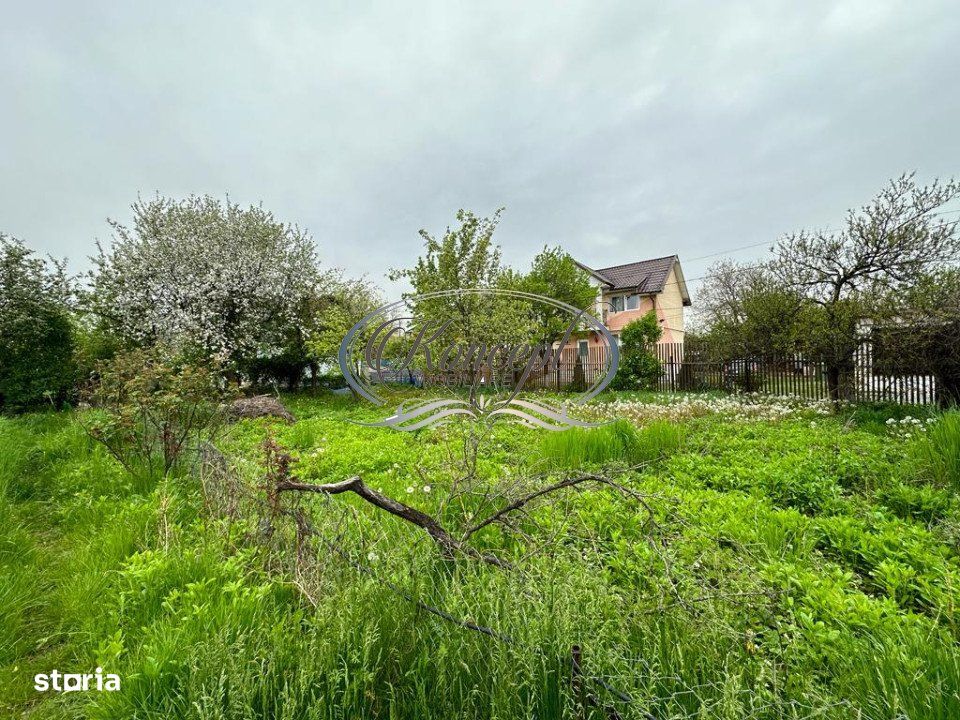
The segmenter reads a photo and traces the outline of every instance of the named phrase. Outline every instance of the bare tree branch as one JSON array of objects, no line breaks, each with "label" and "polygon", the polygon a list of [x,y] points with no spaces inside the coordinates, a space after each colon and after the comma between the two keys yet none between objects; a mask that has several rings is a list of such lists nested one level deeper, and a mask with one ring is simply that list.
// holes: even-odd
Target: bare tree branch
[{"label": "bare tree branch", "polygon": [[[516,499],[465,531],[460,540],[466,541],[469,537],[490,524],[500,521],[508,514],[521,508],[536,499],[565,488],[574,487],[587,482],[594,482],[610,486],[625,492],[641,502],[652,517],[652,511],[640,495],[614,482],[605,476],[593,474],[586,474],[578,476],[570,477],[548,486],[542,488]],[[637,469],[643,466],[638,466],[630,469]]]},{"label": "bare tree branch", "polygon": [[275,486],[276,493],[292,491],[317,493],[329,496],[351,491],[373,505],[382,509],[423,529],[433,538],[446,554],[451,555],[457,551],[502,569],[508,569],[512,567],[510,563],[488,553],[482,553],[456,539],[433,517],[417,509],[395,500],[365,485],[358,475],[336,483],[318,485],[279,479]]}]

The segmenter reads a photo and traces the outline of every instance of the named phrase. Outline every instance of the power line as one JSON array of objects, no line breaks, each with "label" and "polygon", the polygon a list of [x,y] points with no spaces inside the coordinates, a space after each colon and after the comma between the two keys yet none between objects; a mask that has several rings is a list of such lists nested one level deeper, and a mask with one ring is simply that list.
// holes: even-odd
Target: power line
[{"label": "power line", "polygon": [[729,254],[743,250],[764,246],[771,245],[777,241],[764,241],[762,242],[743,246],[696,257],[688,258],[685,262],[691,262],[723,255]]},{"label": "power line", "polygon": [[[704,255],[684,259],[688,263],[734,253],[743,250],[766,246],[774,246],[780,239],[774,239],[728,249],[715,252]],[[939,216],[960,213],[960,209],[953,209],[929,214],[932,216]],[[831,226],[826,226],[825,230],[832,230]],[[942,223],[941,226],[951,223]],[[694,280],[700,278],[690,278]]]},{"label": "power line", "polygon": [[[744,246],[688,259],[684,262],[692,262],[707,258],[720,256],[741,250],[766,245],[774,245],[777,241],[769,241],[765,242]],[[732,274],[739,275],[754,270],[760,269],[764,267],[763,263],[752,265],[745,265],[736,269]],[[687,284],[694,281],[705,279],[712,276],[708,273],[703,275],[688,278],[684,276],[684,283]],[[960,209],[946,211],[930,214],[936,216],[960,213]],[[934,229],[937,229],[960,222],[960,218],[958,220],[939,223]],[[672,282],[664,282],[664,290],[668,287],[679,286],[681,281],[677,280]]]}]

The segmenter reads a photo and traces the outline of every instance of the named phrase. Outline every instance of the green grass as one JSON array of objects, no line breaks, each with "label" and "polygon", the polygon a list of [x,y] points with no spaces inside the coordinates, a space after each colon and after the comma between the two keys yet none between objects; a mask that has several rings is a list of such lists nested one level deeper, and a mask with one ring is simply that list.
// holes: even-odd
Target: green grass
[{"label": "green grass", "polygon": [[[293,528],[277,518],[271,526],[250,501],[224,514],[190,474],[146,481],[130,479],[85,433],[73,414],[38,414],[0,422],[0,716],[35,718],[574,718],[569,689],[569,647],[583,646],[586,670],[635,698],[625,705],[600,686],[590,690],[629,719],[650,712],[659,718],[960,718],[960,632],[955,611],[960,600],[960,515],[954,489],[933,461],[918,464],[917,456],[954,459],[956,416],[943,416],[923,438],[903,439],[885,431],[880,411],[852,418],[802,417],[781,421],[731,422],[712,417],[634,427],[618,422],[598,430],[549,433],[498,423],[484,440],[475,473],[492,487],[522,473],[650,464],[621,478],[651,509],[605,487],[572,492],[558,503],[533,507],[526,530],[551,541],[546,550],[524,561],[524,545],[495,526],[477,541],[522,565],[523,573],[507,573],[464,560],[450,566],[416,530],[352,497],[303,500],[319,524],[372,575],[321,551],[307,590],[295,571]],[[458,425],[407,434],[346,423],[374,418],[374,410],[349,398],[329,396],[287,398],[297,424],[245,421],[221,443],[252,496],[262,479],[260,444],[269,432],[297,458],[296,473],[307,482],[334,481],[359,472],[366,483],[428,512],[455,517],[439,504],[453,481],[449,465],[463,438]],[[122,678],[120,693],[34,693],[31,678],[40,671],[91,672],[98,665]],[[410,597],[508,635],[510,643],[465,630],[415,606]]]},{"label": "green grass", "polygon": [[932,479],[939,484],[960,491],[960,410],[952,410],[945,413],[927,428],[925,435],[917,444],[917,457],[920,464],[929,474]]},{"label": "green grass", "polygon": [[546,466],[556,470],[573,469],[614,464],[634,466],[653,462],[676,452],[683,440],[684,431],[681,425],[662,421],[652,422],[639,429],[627,421],[620,420],[594,429],[575,428],[563,431],[544,434],[541,441],[541,450]]}]

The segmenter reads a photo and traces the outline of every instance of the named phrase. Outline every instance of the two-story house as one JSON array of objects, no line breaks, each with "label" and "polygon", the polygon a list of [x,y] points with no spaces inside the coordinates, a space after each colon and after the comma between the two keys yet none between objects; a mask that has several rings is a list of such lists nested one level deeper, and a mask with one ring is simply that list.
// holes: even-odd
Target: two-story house
[{"label": "two-story house", "polygon": [[[603,268],[592,268],[578,262],[577,264],[590,275],[597,290],[597,299],[594,313],[616,337],[629,322],[640,318],[651,310],[655,312],[663,330],[660,343],[684,343],[684,308],[692,305],[678,256],[670,256]],[[598,338],[579,339],[579,349],[582,354],[599,342]]]}]

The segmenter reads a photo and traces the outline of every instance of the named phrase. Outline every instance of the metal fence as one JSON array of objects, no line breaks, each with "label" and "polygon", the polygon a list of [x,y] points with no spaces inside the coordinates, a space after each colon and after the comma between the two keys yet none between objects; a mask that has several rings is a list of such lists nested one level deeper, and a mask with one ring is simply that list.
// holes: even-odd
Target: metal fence
[{"label": "metal fence", "polygon": [[[659,392],[710,391],[737,392],[758,392],[826,400],[829,396],[826,365],[821,359],[801,354],[778,357],[747,357],[718,359],[706,349],[691,343],[660,343],[655,346],[655,353],[664,370],[653,387]],[[910,405],[924,405],[937,403],[937,382],[930,374],[883,371],[882,367],[890,363],[875,363],[872,341],[864,340],[853,356],[851,368],[840,377],[843,395],[857,402],[886,402]],[[608,357],[604,347],[591,347],[585,354],[573,348],[565,350],[557,367],[553,372],[536,375],[528,380],[527,387],[559,389],[575,389],[592,384],[597,376],[608,371]]]},{"label": "metal fence", "polygon": [[[552,364],[549,369],[534,370],[523,383],[526,389],[540,389],[574,390],[587,388],[609,370],[609,356],[603,347],[592,347],[588,349],[567,348],[562,351],[559,362]],[[492,372],[485,366],[477,376],[460,371],[448,373],[434,371],[425,373],[422,369],[407,369],[397,371],[387,367],[380,374],[368,373],[368,379],[375,384],[380,382],[421,386],[465,386],[474,383],[481,387],[512,387],[519,380],[520,370]]]},{"label": "metal fence", "polygon": [[[754,392],[822,399],[829,398],[826,364],[820,359],[801,354],[781,357],[747,357],[719,359],[706,348],[689,343],[660,343],[655,346],[655,353],[664,370],[652,389],[661,392],[695,392],[699,391]],[[841,378],[842,395],[858,402],[886,402],[910,405],[936,404],[938,391],[935,378],[928,374],[905,374],[901,368],[894,372],[889,370],[889,363],[875,362],[873,344],[865,339],[854,355],[851,367]],[[589,349],[567,348],[554,368],[532,374],[523,385],[527,388],[576,391],[587,388],[609,370],[609,357],[604,347],[590,347]],[[393,375],[387,373],[385,381],[415,384],[457,384],[470,381],[458,376],[405,372]],[[481,385],[511,386],[513,378],[487,375],[480,380]]]},{"label": "metal fence", "polygon": [[[559,362],[549,370],[534,371],[524,383],[524,388],[571,390],[585,389],[594,383],[598,377],[606,374],[609,368],[609,357],[605,348],[595,346],[584,350],[576,348],[565,348],[561,353]],[[508,377],[504,384],[511,385]]]},{"label": "metal fence", "polygon": [[[753,391],[818,399],[829,398],[826,364],[821,359],[801,354],[778,357],[749,357],[718,359],[692,344],[663,343],[656,346],[656,354],[664,370],[655,387],[661,391],[694,391],[717,390],[729,392]],[[935,378],[928,374],[895,374],[883,371],[874,361],[873,342],[864,339],[854,354],[850,368],[841,374],[840,383],[844,396],[859,402],[886,402],[911,405],[933,404],[937,402],[937,386]]]}]

